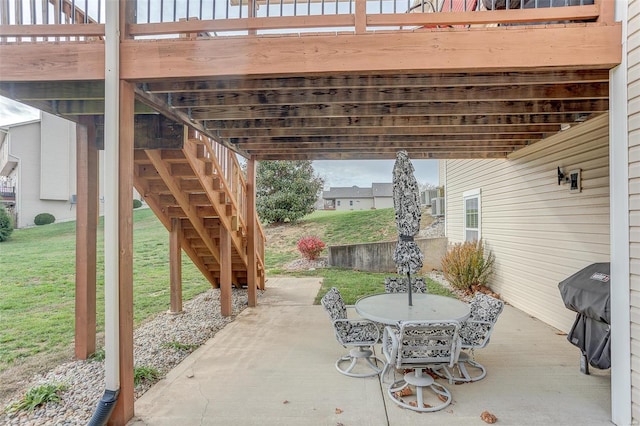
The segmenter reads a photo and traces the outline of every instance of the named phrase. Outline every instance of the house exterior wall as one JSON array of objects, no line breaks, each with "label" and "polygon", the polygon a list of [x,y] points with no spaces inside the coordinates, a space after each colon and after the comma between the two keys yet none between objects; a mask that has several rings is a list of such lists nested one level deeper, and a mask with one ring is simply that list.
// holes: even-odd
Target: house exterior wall
[{"label": "house exterior wall", "polygon": [[353,210],[368,210],[374,207],[373,198],[337,198],[335,204],[335,209],[344,211]]},{"label": "house exterior wall", "polygon": [[394,206],[393,198],[391,197],[374,197],[373,206],[374,208],[379,209],[389,208],[393,208]]},{"label": "house exterior wall", "polygon": [[69,201],[71,195],[76,193],[75,165],[76,153],[76,138],[75,123],[43,112],[41,116],[41,127],[40,142],[41,158],[45,160],[40,163],[41,170],[40,177],[40,200]]},{"label": "house exterior wall", "polygon": [[[16,181],[16,203],[17,229],[34,225],[35,216],[41,213],[50,213],[60,222],[76,219],[76,205],[71,202],[71,197],[76,194],[76,139],[75,124],[67,120],[42,112],[41,119],[27,123],[10,126],[8,130],[8,140],[9,154],[18,159],[18,165],[7,175]],[[103,170],[103,154],[100,150],[98,164],[99,169]],[[102,178],[100,180],[99,194],[103,194]],[[99,203],[100,215],[103,209],[103,203]],[[134,198],[140,196],[134,191]]]},{"label": "house exterior wall", "polygon": [[629,243],[629,298],[630,306],[631,394],[632,403],[631,408],[634,423],[640,422],[640,104],[640,1],[634,0],[629,2],[627,10],[627,50],[626,54],[627,76],[627,105],[628,175]]},{"label": "house exterior wall", "polygon": [[[495,274],[490,286],[510,304],[565,332],[569,331],[576,314],[565,308],[557,287],[559,282],[591,263],[609,261],[609,194],[608,113],[512,154],[508,160],[451,160],[446,162],[446,233],[450,243],[458,243],[464,240],[463,217],[463,195],[465,191],[480,190],[480,232],[483,240],[496,257]],[[570,193],[568,184],[558,185],[557,166],[566,171],[582,169],[582,192]]]}]

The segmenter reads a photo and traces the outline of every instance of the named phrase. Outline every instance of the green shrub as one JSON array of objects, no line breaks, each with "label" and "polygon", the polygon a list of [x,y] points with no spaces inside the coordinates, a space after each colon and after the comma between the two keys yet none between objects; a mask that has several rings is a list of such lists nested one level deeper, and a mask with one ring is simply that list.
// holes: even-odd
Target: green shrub
[{"label": "green shrub", "polygon": [[60,397],[59,393],[67,389],[67,386],[60,384],[45,384],[36,387],[30,388],[20,401],[8,407],[8,411],[13,412],[26,410],[27,411],[32,411],[39,406],[49,402],[60,402]]},{"label": "green shrub", "polygon": [[159,371],[152,367],[139,366],[134,368],[134,385],[136,386],[140,384],[144,381],[154,382],[159,379],[161,375]]},{"label": "green shrub", "polygon": [[93,362],[97,362],[104,361],[105,359],[105,350],[106,349],[103,348],[96,350],[93,354],[89,355],[88,360]]},{"label": "green shrub", "polygon": [[321,241],[318,237],[312,236],[308,236],[300,239],[297,243],[297,247],[303,257],[309,260],[313,260],[317,259],[322,251],[326,247],[325,243]]},{"label": "green shrub", "polygon": [[142,202],[138,199],[133,199],[133,208],[136,209],[141,207],[142,206]]},{"label": "green shrub", "polygon": [[172,342],[167,342],[162,344],[162,347],[169,348],[180,351],[186,351],[190,352],[198,348],[200,346],[196,344],[184,344],[180,342],[176,341],[170,341]]},{"label": "green shrub", "polygon": [[473,286],[487,286],[488,281],[493,274],[494,268],[495,257],[489,250],[485,257],[485,251],[482,240],[455,244],[441,260],[444,276],[450,283],[455,288],[469,292],[473,292]]},{"label": "green shrub", "polygon": [[0,242],[6,241],[9,237],[14,229],[14,225],[12,220],[5,208],[0,206]]},{"label": "green shrub", "polygon": [[35,216],[34,223],[37,225],[43,225],[50,224],[55,222],[55,218],[52,214],[46,213],[41,213]]}]

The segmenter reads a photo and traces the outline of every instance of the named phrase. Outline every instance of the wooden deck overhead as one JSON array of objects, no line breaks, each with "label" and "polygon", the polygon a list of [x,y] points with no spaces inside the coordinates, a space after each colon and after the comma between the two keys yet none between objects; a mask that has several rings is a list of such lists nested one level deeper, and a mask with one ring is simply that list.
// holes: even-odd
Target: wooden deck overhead
[{"label": "wooden deck overhead", "polygon": [[[597,1],[592,5],[526,10],[404,14],[362,14],[322,16],[303,16],[129,24],[129,37],[121,42],[121,77],[136,84],[137,114],[162,114],[171,122],[184,123],[245,156],[261,160],[293,159],[392,159],[398,149],[408,149],[411,159],[466,158],[505,158],[507,154],[609,110],[609,70],[621,61],[620,25],[611,19],[613,2]],[[72,118],[103,113],[104,44],[94,33],[101,33],[101,24],[86,24],[87,38],[81,42],[9,42],[10,38],[42,35],[47,28],[0,26],[0,36],[5,42],[0,45],[0,94],[56,114]],[[317,27],[318,17],[334,26],[351,24],[353,31],[302,33],[254,34],[264,28]],[[156,124],[143,147],[150,147],[164,130]],[[245,30],[245,36],[215,36],[211,33],[222,30]],[[392,25],[410,29],[373,31],[369,28]],[[174,38],[157,38],[170,32]],[[77,28],[66,33],[80,34]],[[560,21],[572,23],[539,24]]]}]

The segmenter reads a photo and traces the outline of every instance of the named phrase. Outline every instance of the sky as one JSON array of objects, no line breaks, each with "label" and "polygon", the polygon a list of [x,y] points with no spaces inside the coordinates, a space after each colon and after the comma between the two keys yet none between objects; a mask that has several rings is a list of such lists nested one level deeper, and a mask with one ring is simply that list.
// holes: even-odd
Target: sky
[{"label": "sky", "polygon": [[[325,189],[332,187],[349,187],[353,186],[370,187],[372,183],[392,183],[392,172],[394,160],[345,160],[335,161],[323,160],[313,162],[314,171],[325,181]],[[25,105],[0,96],[0,126],[38,119],[39,111]],[[411,162],[414,166],[416,179],[419,184],[425,184],[438,185],[438,179],[437,160],[415,160]]]},{"label": "sky", "polygon": [[20,122],[28,121],[39,118],[39,112],[38,110],[25,105],[0,96],[0,126],[3,126]]}]

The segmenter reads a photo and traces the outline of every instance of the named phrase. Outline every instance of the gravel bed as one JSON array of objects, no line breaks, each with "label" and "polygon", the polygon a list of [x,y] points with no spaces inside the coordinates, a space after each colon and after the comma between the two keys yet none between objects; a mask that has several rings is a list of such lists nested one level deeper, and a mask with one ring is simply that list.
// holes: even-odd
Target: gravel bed
[{"label": "gravel bed", "polygon": [[[184,304],[182,314],[162,313],[137,328],[134,332],[134,363],[136,367],[150,367],[159,371],[162,378],[194,350],[212,337],[227,324],[234,320],[238,313],[247,307],[247,293],[245,289],[233,289],[232,294],[233,316],[223,317],[220,313],[219,289],[210,289]],[[104,391],[104,361],[75,361],[61,364],[45,374],[36,376],[30,381],[29,388],[45,384],[63,384],[67,389],[60,394],[62,400],[58,403],[49,403],[30,412],[0,412],[0,425],[61,425],[65,426],[86,425],[90,419]],[[144,381],[134,389],[136,399],[149,389],[153,383]],[[19,401],[26,389],[8,402],[7,406]]]}]

